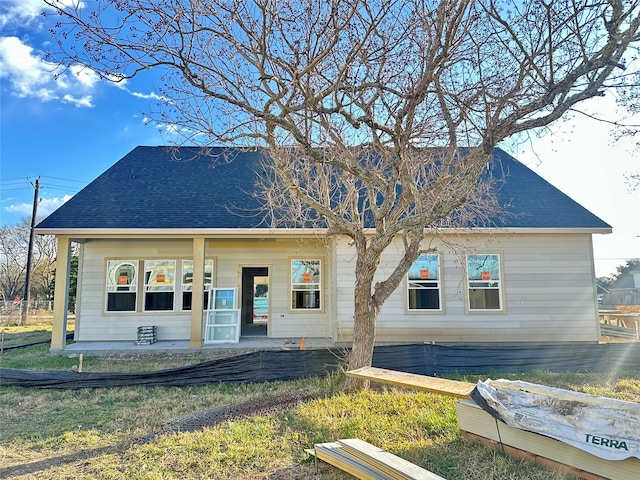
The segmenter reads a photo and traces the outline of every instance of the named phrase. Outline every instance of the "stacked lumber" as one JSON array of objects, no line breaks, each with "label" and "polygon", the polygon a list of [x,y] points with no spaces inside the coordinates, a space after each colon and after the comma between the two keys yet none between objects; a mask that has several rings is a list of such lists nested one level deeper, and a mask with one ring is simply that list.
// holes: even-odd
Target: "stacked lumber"
[{"label": "stacked lumber", "polygon": [[446,480],[441,477],[410,462],[359,439],[343,439],[336,442],[316,444],[311,452],[317,458],[338,468],[361,480]]},{"label": "stacked lumber", "polygon": [[459,425],[463,435],[467,438],[487,444],[499,445],[510,455],[531,460],[559,470],[565,471],[579,478],[590,480],[608,479],[613,480],[637,480],[640,476],[640,459],[633,457],[622,460],[611,460],[603,459],[568,444],[549,437],[508,426],[502,422],[497,420],[472,401],[461,401],[456,404],[456,412]]},{"label": "stacked lumber", "polygon": [[[461,382],[370,367],[365,367],[345,373],[349,376],[399,387],[456,397],[462,399],[456,405],[456,412],[459,426],[463,435],[467,438],[487,444],[499,445],[506,453],[519,458],[525,458],[558,470],[565,471],[579,478],[587,480],[637,480],[640,476],[640,459],[633,457],[622,460],[606,460],[567,444],[546,436],[511,427],[497,420],[472,401],[470,395],[476,385],[465,382]],[[377,477],[357,477],[361,478],[379,478]]]}]

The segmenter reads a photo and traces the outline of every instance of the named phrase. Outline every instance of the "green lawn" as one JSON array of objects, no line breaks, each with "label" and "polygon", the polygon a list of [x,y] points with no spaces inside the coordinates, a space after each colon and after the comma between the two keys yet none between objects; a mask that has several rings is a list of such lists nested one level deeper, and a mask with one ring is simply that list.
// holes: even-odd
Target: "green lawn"
[{"label": "green lawn", "polygon": [[[0,478],[75,479],[328,479],[354,478],[323,463],[317,472],[305,450],[314,444],[344,438],[360,438],[428,469],[449,480],[463,479],[492,480],[555,480],[572,478],[529,462],[508,457],[502,451],[463,439],[456,422],[453,399],[435,395],[379,387],[347,394],[340,389],[344,376],[338,375],[301,381],[258,384],[223,384],[184,388],[162,387],[129,387],[65,391],[0,387]],[[502,376],[640,402],[640,373],[624,372],[610,378],[592,374],[531,372],[526,374]],[[71,368],[78,359],[48,357],[46,346],[5,352],[0,358],[0,367],[15,366],[22,368]],[[223,407],[264,404],[267,399],[302,390],[313,392],[307,398],[284,408],[262,409],[212,421],[210,412]],[[152,370],[199,359],[192,357],[166,360],[139,358],[120,359],[122,369]],[[109,360],[84,357],[92,371],[115,370]],[[200,419],[185,431],[184,417]],[[480,376],[459,379],[475,382]]]}]

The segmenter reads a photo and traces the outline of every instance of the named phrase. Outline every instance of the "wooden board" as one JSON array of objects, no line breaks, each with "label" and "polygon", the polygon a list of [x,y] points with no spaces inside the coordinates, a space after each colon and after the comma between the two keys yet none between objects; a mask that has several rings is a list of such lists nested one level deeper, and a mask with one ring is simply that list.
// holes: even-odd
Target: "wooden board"
[{"label": "wooden board", "polygon": [[342,470],[359,479],[364,480],[389,480],[389,478],[373,467],[361,461],[361,460],[346,452],[339,443],[335,442],[319,444],[314,445],[314,453],[315,457]]},{"label": "wooden board", "polygon": [[390,478],[400,480],[444,480],[443,478],[427,470],[379,448],[364,441],[359,439],[345,439],[337,441],[345,451],[373,466],[382,472]]},{"label": "wooden board", "polygon": [[407,373],[373,367],[364,367],[359,369],[346,372],[347,377],[348,376],[391,385],[450,396],[466,399],[470,398],[470,394],[476,386],[471,383]]},{"label": "wooden board", "polygon": [[603,459],[570,445],[545,436],[511,427],[497,420],[473,402],[465,400],[457,403],[456,410],[459,426],[462,431],[486,439],[529,453],[532,460],[538,461],[538,457],[569,467],[574,475],[591,480],[597,478],[601,478],[613,480],[637,480],[640,476],[640,459],[634,457],[617,461]]},{"label": "wooden board", "polygon": [[315,444],[313,450],[307,451],[318,459],[322,460],[344,471],[357,478],[365,480],[445,480],[444,478],[383,450],[360,439],[344,439],[334,442]]}]

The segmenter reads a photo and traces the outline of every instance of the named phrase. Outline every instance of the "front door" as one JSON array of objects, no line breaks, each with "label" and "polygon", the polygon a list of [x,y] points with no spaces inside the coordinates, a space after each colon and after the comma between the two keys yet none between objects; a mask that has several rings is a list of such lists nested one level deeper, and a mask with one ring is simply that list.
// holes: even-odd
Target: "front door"
[{"label": "front door", "polygon": [[241,313],[241,336],[266,336],[267,332],[269,317],[269,276],[268,267],[242,267],[242,274]]}]

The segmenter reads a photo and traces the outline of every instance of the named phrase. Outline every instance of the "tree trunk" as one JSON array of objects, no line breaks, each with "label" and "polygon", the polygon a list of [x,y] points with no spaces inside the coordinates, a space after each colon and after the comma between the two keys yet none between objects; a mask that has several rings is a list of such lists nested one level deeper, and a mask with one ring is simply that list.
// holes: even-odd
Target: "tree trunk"
[{"label": "tree trunk", "polygon": [[[364,247],[362,252],[358,247],[355,275],[356,280],[354,290],[354,317],[353,346],[348,358],[347,369],[352,370],[371,365],[376,335],[376,324],[378,315],[381,307],[375,304],[372,295],[374,275],[380,258],[379,254],[372,256]],[[368,386],[368,382],[353,378],[348,378],[345,384],[345,389],[352,390]]]}]

